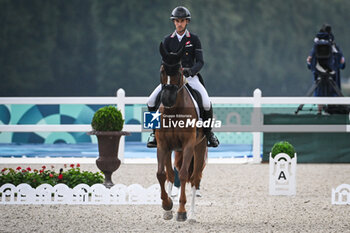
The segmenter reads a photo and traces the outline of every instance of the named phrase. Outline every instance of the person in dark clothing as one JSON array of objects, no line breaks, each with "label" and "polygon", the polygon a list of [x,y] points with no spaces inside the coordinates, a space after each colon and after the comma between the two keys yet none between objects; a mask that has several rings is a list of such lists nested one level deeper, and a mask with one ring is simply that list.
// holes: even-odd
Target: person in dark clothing
[{"label": "person in dark clothing", "polygon": [[[178,50],[184,46],[185,51],[181,61],[183,69],[183,75],[185,76],[188,83],[191,87],[199,92],[202,98],[202,102],[204,111],[203,115],[204,121],[213,118],[213,112],[210,100],[207,92],[202,83],[200,82],[198,73],[204,65],[203,54],[200,40],[198,36],[188,31],[187,26],[191,19],[191,15],[188,9],[182,6],[178,6],[172,11],[170,19],[173,21],[176,29],[172,34],[166,36],[163,42],[165,48],[169,53],[172,52],[176,53]],[[149,111],[156,111],[156,99],[161,90],[161,85],[158,85],[156,89],[152,92],[147,103]],[[209,147],[216,147],[219,145],[219,141],[210,128],[204,128],[204,132],[207,138]],[[154,130],[147,143],[147,147],[156,147],[156,140],[154,136]]]},{"label": "person in dark clothing", "polygon": [[[315,45],[320,44],[329,44],[331,48],[331,56],[327,59],[317,59],[315,46],[314,45],[307,59],[307,65],[309,69],[313,72],[314,80],[315,82],[319,75],[320,69],[330,74],[332,78],[336,84],[339,90],[341,90],[341,82],[340,69],[345,69],[345,59],[342,52],[339,47],[335,44],[334,40],[334,36],[332,32],[331,26],[325,23],[316,35],[314,39]],[[336,92],[331,86],[324,82],[321,82],[314,92],[314,96],[337,96]],[[322,114],[323,105],[318,105],[318,113]]]}]

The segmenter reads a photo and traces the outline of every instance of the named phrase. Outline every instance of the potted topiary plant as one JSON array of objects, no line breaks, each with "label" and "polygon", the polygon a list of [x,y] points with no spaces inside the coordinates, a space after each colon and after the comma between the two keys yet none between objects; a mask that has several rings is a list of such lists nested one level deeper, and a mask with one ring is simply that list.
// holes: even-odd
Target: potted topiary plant
[{"label": "potted topiary plant", "polygon": [[290,156],[290,158],[293,158],[295,155],[295,150],[294,148],[289,142],[285,141],[280,141],[282,142],[275,143],[273,147],[272,148],[271,153],[271,157],[274,158],[275,158],[276,155],[280,153],[284,153]]},{"label": "potted topiary plant", "polygon": [[93,130],[87,134],[92,135],[96,135],[98,140],[99,157],[96,161],[97,167],[104,173],[105,177],[105,181],[104,185],[109,188],[113,186],[113,183],[111,177],[113,172],[117,170],[120,166],[121,162],[118,157],[119,142],[122,135],[130,135],[130,132],[121,131],[124,124],[124,120],[120,111],[116,107],[112,106],[105,106],[96,111],[93,117],[91,124]]}]

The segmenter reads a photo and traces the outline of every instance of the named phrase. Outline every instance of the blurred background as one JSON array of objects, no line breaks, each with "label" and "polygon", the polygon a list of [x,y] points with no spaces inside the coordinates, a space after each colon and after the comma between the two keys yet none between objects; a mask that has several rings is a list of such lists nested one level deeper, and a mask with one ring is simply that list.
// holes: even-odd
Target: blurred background
[{"label": "blurred background", "polygon": [[[201,72],[204,78],[210,96],[251,96],[255,88],[260,88],[264,96],[304,96],[314,80],[311,73],[306,66],[306,59],[313,45],[314,36],[325,22],[331,24],[337,45],[342,49],[345,58],[350,59],[350,31],[348,25],[350,18],[350,1],[342,0],[235,0],[222,0],[218,1],[204,0],[178,1],[150,0],[146,1],[130,0],[0,0],[0,96],[114,96],[117,89],[124,88],[128,96],[148,96],[159,82],[160,56],[158,50],[159,43],[167,35],[173,32],[174,28],[169,18],[172,9],[181,4],[191,11],[192,19],[188,29],[200,37],[204,53],[205,65]],[[342,73],[343,94],[350,95],[348,86],[350,71],[347,67]]]}]

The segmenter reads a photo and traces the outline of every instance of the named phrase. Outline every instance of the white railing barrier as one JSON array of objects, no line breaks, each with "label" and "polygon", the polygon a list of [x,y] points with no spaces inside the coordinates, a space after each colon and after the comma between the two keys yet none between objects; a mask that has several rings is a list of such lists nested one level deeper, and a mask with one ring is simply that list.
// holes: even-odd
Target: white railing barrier
[{"label": "white railing barrier", "polygon": [[159,184],[154,184],[147,188],[143,188],[140,184],[133,184],[128,186],[121,184],[116,184],[110,188],[106,188],[103,184],[95,184],[90,187],[86,184],[80,184],[71,189],[65,184],[61,183],[54,186],[46,183],[41,185],[36,188],[32,188],[29,184],[23,183],[16,186],[8,183],[1,186],[0,189],[0,205],[7,204],[11,205],[18,204],[48,204],[91,205],[99,205],[103,204],[108,205],[152,205],[161,203],[160,194],[160,188]]},{"label": "white railing barrier", "polygon": [[[252,104],[254,108],[251,125],[229,125],[213,129],[217,132],[253,132],[253,159],[254,163],[261,163],[261,132],[350,132],[350,125],[264,125],[261,112],[261,105],[266,104],[323,104],[346,105],[350,105],[350,97],[262,97],[261,89],[255,89],[253,97],[211,97],[212,104]],[[70,104],[98,104],[105,105],[115,103],[125,118],[125,104],[146,104],[148,97],[126,97],[124,89],[118,89],[115,97],[0,97],[0,105],[9,104],[34,104],[38,105],[43,104],[47,105]],[[92,130],[91,124],[75,125],[31,125],[0,125],[0,132],[87,132]],[[142,132],[142,123],[140,124],[125,124],[123,130],[133,132]],[[122,137],[119,148],[119,156],[122,162],[124,161],[125,138]]]}]

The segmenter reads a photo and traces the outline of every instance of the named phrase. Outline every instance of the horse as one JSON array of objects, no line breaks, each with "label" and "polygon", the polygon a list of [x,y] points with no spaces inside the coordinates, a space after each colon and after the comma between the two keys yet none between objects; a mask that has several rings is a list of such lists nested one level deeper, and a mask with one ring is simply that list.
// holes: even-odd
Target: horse
[{"label": "horse", "polygon": [[[161,128],[156,130],[155,135],[157,142],[157,161],[158,165],[157,176],[160,185],[161,191],[162,206],[165,211],[163,217],[164,219],[168,220],[173,218],[172,210],[173,204],[172,200],[170,196],[174,179],[174,172],[171,159],[172,151],[174,151],[175,157],[175,166],[179,172],[179,177],[181,185],[181,190],[176,221],[187,221],[187,214],[185,206],[186,202],[186,183],[190,181],[192,194],[190,213],[189,220],[195,221],[194,207],[195,203],[196,191],[199,187],[203,170],[205,166],[207,153],[207,141],[202,128],[194,124],[186,128],[186,122],[197,121],[199,117],[197,114],[194,103],[186,86],[186,79],[183,75],[183,70],[181,64],[181,59],[184,53],[184,46],[176,53],[168,53],[164,47],[162,42],[158,48],[162,57],[162,62],[160,70],[160,81],[162,88],[160,95],[160,99],[161,103],[159,108],[161,123]],[[168,188],[166,193],[165,184],[168,180]],[[164,122],[170,123],[166,126]],[[181,119],[185,124],[180,123]]]}]

